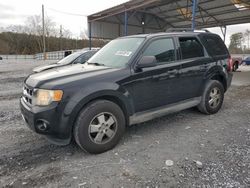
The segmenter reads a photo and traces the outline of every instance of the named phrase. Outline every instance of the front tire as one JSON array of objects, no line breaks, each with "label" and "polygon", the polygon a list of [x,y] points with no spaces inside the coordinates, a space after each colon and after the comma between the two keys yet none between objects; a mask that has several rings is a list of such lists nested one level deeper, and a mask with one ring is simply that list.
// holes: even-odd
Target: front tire
[{"label": "front tire", "polygon": [[202,98],[200,103],[198,106],[199,111],[206,114],[213,114],[217,113],[220,109],[223,103],[224,97],[224,88],[221,82],[220,82],[216,80],[209,80],[203,92]]},{"label": "front tire", "polygon": [[75,124],[74,131],[74,137],[77,144],[84,150],[90,153],[96,154],[104,152],[113,148],[119,141],[123,134],[125,130],[125,119],[124,114],[120,107],[116,104],[110,101],[106,100],[96,100],[87,105],[79,114]]}]

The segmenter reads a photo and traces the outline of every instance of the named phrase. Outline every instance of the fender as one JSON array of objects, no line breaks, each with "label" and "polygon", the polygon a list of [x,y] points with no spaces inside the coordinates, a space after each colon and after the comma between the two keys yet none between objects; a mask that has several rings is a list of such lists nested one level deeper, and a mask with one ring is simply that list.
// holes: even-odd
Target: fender
[{"label": "fender", "polygon": [[216,75],[221,75],[225,76],[225,72],[224,74],[222,67],[217,65],[213,66],[206,71],[204,79],[205,77],[206,80],[211,78]]},{"label": "fender", "polygon": [[205,73],[204,79],[206,80],[210,80],[211,78],[219,76],[220,80],[222,81],[225,88],[225,92],[227,90],[228,86],[227,82],[226,81],[228,78],[228,74],[225,69],[226,68],[224,68],[221,66],[217,65],[212,67]]},{"label": "fender", "polygon": [[118,84],[114,83],[100,82],[102,83],[98,83],[91,85],[85,87],[80,90],[73,96],[71,98],[65,107],[64,112],[64,117],[69,117],[69,119],[68,123],[72,125],[73,125],[74,122],[78,114],[83,107],[92,100],[102,97],[106,96],[111,97],[113,97],[118,100],[122,103],[128,116],[132,114],[133,114],[134,111],[132,98],[129,93],[128,91],[118,85]]}]

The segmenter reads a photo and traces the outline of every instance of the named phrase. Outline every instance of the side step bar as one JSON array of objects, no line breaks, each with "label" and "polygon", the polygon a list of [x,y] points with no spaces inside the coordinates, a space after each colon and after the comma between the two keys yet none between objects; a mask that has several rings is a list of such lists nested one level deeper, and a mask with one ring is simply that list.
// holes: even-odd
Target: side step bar
[{"label": "side step bar", "polygon": [[186,109],[196,106],[200,103],[201,99],[201,97],[197,97],[195,98],[194,98],[186,100],[176,103],[168,105],[167,105],[157,108],[154,109],[136,113],[133,115],[129,117],[130,126],[131,125],[136,124],[151,120],[156,118],[161,117],[168,114]]}]

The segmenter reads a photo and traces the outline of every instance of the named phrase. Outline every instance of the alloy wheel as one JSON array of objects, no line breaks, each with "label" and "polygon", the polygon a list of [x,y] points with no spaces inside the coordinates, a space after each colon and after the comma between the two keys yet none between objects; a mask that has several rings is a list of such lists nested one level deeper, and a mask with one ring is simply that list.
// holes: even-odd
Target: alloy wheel
[{"label": "alloy wheel", "polygon": [[208,99],[209,106],[212,108],[216,108],[220,103],[221,101],[221,93],[219,88],[215,87],[210,91],[209,97],[209,101]]},{"label": "alloy wheel", "polygon": [[89,136],[92,141],[97,144],[104,144],[110,141],[116,133],[117,129],[117,121],[114,115],[110,113],[106,112],[104,112],[95,116],[90,123],[89,128]]}]

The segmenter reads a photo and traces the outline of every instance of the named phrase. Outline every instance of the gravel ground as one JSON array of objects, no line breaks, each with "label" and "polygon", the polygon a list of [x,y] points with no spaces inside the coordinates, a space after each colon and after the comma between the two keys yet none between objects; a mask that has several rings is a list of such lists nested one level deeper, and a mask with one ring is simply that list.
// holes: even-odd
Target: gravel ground
[{"label": "gravel ground", "polygon": [[250,73],[247,68],[241,67],[239,72],[235,73],[232,86],[226,94],[224,104],[220,112],[214,115],[204,115],[192,109],[176,113],[138,125],[129,127],[120,143],[112,150],[102,154],[96,155],[87,154],[82,151],[74,144],[62,147],[50,144],[45,138],[30,131],[21,119],[18,99],[21,92],[22,82],[31,71],[32,67],[42,64],[44,62],[26,62],[0,63],[0,165],[0,187],[107,187],[205,187],[250,187]]}]

